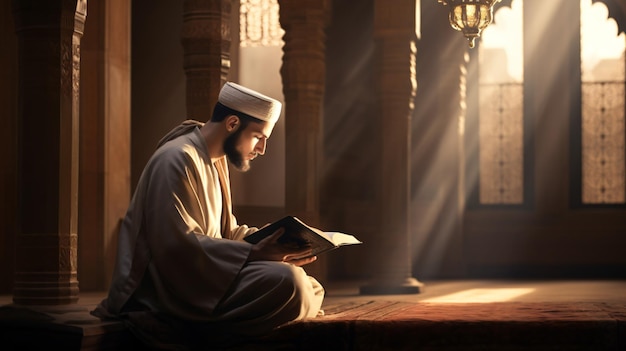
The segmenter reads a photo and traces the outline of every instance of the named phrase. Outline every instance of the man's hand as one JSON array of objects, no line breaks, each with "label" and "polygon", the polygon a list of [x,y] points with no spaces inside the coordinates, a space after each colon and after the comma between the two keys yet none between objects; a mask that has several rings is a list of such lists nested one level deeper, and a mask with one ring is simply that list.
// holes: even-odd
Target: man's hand
[{"label": "man's hand", "polygon": [[[309,256],[312,252],[312,249],[308,247],[292,247],[278,242],[278,238],[284,233],[284,228],[280,228],[275,232],[273,234],[253,245],[252,249],[248,258],[248,261],[280,261],[290,263],[298,266],[302,266],[313,262],[318,258],[315,256]],[[309,257],[301,258],[297,258],[298,257],[307,256]]]}]

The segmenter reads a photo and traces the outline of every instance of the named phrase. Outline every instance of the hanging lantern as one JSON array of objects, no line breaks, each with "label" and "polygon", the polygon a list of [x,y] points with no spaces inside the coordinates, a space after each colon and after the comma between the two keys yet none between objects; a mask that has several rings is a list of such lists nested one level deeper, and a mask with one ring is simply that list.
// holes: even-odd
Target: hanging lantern
[{"label": "hanging lantern", "polygon": [[475,39],[480,36],[481,31],[485,28],[492,22],[493,14],[493,5],[501,0],[438,0],[439,3],[450,6],[449,19],[450,25],[456,30],[463,32],[464,36],[468,39],[470,48],[475,47]]}]

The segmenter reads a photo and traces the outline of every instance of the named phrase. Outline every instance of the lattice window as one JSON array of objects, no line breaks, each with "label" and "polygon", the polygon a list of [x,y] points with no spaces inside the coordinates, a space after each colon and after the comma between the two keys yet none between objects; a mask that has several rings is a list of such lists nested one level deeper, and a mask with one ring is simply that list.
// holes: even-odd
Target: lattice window
[{"label": "lattice window", "polygon": [[280,27],[279,18],[279,5],[277,0],[241,0],[240,4],[240,44],[242,47],[261,46],[281,46],[283,42],[282,38],[284,34],[284,30]]},{"label": "lattice window", "polygon": [[490,85],[484,84],[480,86],[479,146],[480,150],[480,203],[485,204],[521,204],[523,200],[523,94],[523,88],[521,84],[509,84],[503,83]]},{"label": "lattice window", "polygon": [[625,113],[625,73],[626,61],[625,57],[626,37],[623,32],[617,37],[617,25],[613,19],[608,19],[608,11],[605,5],[601,3],[592,4],[590,0],[581,0],[581,55],[582,89],[581,107],[582,117],[581,130],[582,185],[582,204],[626,204]]},{"label": "lattice window", "polygon": [[479,203],[493,205],[523,204],[524,200],[524,151],[523,84],[523,52],[522,0],[514,0],[509,8],[502,8],[496,14],[496,21],[483,31],[479,52],[480,66],[479,91]]}]

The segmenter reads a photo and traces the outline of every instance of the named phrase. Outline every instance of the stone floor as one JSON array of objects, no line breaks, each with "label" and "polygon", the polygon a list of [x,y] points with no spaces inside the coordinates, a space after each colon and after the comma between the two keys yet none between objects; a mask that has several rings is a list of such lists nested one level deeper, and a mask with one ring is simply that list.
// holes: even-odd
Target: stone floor
[{"label": "stone floor", "polygon": [[[367,344],[372,349],[406,350],[413,349],[443,350],[480,349],[550,349],[584,350],[586,345],[610,345],[596,348],[604,350],[620,350],[626,337],[626,281],[610,280],[587,280],[583,281],[559,280],[525,281],[479,280],[425,281],[420,294],[390,295],[359,295],[359,282],[346,282],[328,285],[324,307],[326,316],[303,323],[296,323],[270,339],[242,348],[250,350],[304,349],[301,341],[294,343],[292,339],[306,337],[311,348],[322,340],[343,339],[342,350],[364,349]],[[118,323],[102,323],[87,313],[105,296],[100,292],[81,292],[78,305],[16,310],[11,303],[11,296],[0,296],[0,335],[8,349],[24,349],[23,345],[49,345],[68,350],[99,350],[138,349],[138,342]],[[468,337],[468,330],[484,330],[487,325],[492,329],[497,325],[498,334],[506,337],[500,343],[516,340],[517,336],[549,330],[547,322],[551,320],[562,322],[551,326],[553,337],[538,340],[532,348],[525,348],[517,344],[490,348],[484,343],[473,348],[458,342],[476,342],[474,337]],[[594,334],[588,338],[589,344],[565,347],[555,335],[561,335],[562,340],[571,340],[570,333],[575,332],[579,335],[584,331]],[[418,334],[429,329],[428,338],[432,343],[418,349],[413,338],[403,343],[397,341]],[[455,343],[441,344],[441,340],[431,340],[437,334],[432,327],[457,335]],[[524,321],[533,325],[531,329],[516,329]],[[375,348],[370,339],[380,333],[375,339],[384,343]],[[504,317],[491,318],[491,312],[498,309]],[[545,339],[552,339],[556,344],[546,343]]]},{"label": "stone floor", "polygon": [[[397,295],[384,296],[385,298],[401,301],[428,302],[451,302],[476,303],[509,301],[530,302],[626,302],[626,280],[486,280],[442,280],[440,281],[427,281],[419,294]],[[351,282],[335,283],[329,287],[326,302],[332,303],[350,300],[370,300],[372,296],[359,295],[359,283]]]}]

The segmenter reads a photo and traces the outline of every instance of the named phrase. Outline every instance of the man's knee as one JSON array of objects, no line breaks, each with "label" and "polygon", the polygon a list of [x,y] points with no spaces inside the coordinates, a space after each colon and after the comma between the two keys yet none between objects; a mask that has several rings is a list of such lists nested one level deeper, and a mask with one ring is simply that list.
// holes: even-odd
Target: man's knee
[{"label": "man's knee", "polygon": [[275,286],[287,292],[292,292],[289,294],[301,294],[307,292],[311,287],[309,279],[305,271],[301,268],[290,264],[279,262],[271,262],[272,268],[266,271]]},{"label": "man's knee", "polygon": [[273,267],[267,271],[272,276],[275,292],[282,297],[285,302],[293,308],[294,316],[297,319],[316,315],[320,309],[324,291],[320,284],[315,280],[307,275],[305,271],[300,267],[285,263],[277,262],[272,262]]}]

